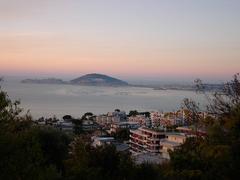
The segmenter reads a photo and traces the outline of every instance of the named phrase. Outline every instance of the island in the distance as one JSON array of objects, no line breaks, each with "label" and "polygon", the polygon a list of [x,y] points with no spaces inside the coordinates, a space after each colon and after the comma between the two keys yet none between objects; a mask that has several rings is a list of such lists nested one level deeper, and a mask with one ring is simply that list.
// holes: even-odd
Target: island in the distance
[{"label": "island in the distance", "polygon": [[[27,79],[20,81],[23,83],[47,84],[65,84],[74,85],[91,86],[122,87],[124,86],[133,87],[151,88],[154,90],[161,90],[159,91],[166,90],[182,90],[195,91],[196,89],[195,85],[193,84],[186,84],[188,85],[180,84],[169,84],[143,85],[130,84],[122,80],[102,74],[93,73],[91,74],[87,74],[85,75],[69,81],[64,81],[61,79],[54,78],[40,79]],[[205,90],[206,91],[217,91],[221,89],[223,85],[221,84],[204,84]]]},{"label": "island in the distance", "polygon": [[43,84],[66,84],[68,83],[60,79],[52,78],[48,78],[46,79],[27,79],[20,81],[23,83],[28,83]]},{"label": "island in the distance", "polygon": [[119,79],[111,77],[106,75],[101,74],[97,74],[93,73],[95,74],[88,74],[72,80],[69,82],[72,84],[82,85],[93,86],[128,86],[128,83]]},{"label": "island in the distance", "polygon": [[108,76],[103,74],[98,74],[94,73],[92,74],[88,74],[77,78],[70,81],[64,81],[60,79],[53,78],[43,79],[27,79],[20,81],[23,83],[28,83],[45,84],[70,84],[75,85],[94,86],[126,86],[130,85],[126,82],[119,79]]}]

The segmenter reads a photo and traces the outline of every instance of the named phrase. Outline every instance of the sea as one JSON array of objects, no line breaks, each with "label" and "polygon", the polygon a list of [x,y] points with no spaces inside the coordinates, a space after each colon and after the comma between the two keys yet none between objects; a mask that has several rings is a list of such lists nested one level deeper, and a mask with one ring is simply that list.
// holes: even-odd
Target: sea
[{"label": "sea", "polygon": [[47,117],[45,118],[56,116],[58,119],[67,114],[77,118],[82,116],[85,112],[91,112],[97,115],[114,111],[115,109],[119,109],[128,112],[131,110],[144,111],[159,111],[163,112],[172,111],[176,111],[182,107],[183,98],[190,98],[198,102],[203,109],[207,103],[206,100],[202,94],[198,94],[194,91],[174,90],[154,90],[153,88],[137,87],[103,87],[85,86],[69,85],[47,84],[25,84],[18,80],[10,78],[11,79],[5,79],[1,84],[2,89],[8,93],[8,95],[11,100],[20,100],[21,102],[20,106],[24,109],[25,114],[28,110],[35,119],[42,117]]}]

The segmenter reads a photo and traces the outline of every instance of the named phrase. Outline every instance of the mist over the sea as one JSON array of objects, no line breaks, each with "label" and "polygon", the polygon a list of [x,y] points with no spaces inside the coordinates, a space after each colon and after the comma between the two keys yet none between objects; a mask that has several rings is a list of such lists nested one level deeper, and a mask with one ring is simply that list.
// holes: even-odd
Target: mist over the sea
[{"label": "mist over the sea", "polygon": [[206,103],[203,96],[192,91],[168,90],[154,90],[151,88],[127,87],[104,87],[84,86],[62,85],[34,84],[22,84],[19,79],[17,80],[13,78],[8,78],[1,84],[4,90],[8,92],[9,97],[13,100],[21,99],[21,106],[26,110],[30,110],[30,111],[34,118],[45,117],[49,117],[55,115],[60,118],[67,113],[78,118],[86,112],[92,112],[95,114],[103,114],[118,108],[127,111],[131,110],[148,111],[169,111],[178,110],[181,106],[182,100],[185,98],[191,98],[203,105]]}]

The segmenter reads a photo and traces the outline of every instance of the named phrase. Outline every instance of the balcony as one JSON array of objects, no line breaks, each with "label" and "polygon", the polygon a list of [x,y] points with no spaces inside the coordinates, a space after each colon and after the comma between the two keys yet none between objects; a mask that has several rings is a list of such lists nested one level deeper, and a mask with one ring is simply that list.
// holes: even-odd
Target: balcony
[{"label": "balcony", "polygon": [[160,144],[157,144],[147,143],[148,146],[156,147],[160,147]]},{"label": "balcony", "polygon": [[130,138],[133,139],[146,143],[148,141],[146,139],[138,138],[140,137],[135,137],[131,135],[130,134]]},{"label": "balcony", "polygon": [[129,142],[132,144],[134,144],[141,147],[145,148],[148,147],[144,144],[140,144],[131,140]]},{"label": "balcony", "polygon": [[148,152],[155,153],[160,153],[160,150],[158,150],[146,149]]},{"label": "balcony", "polygon": [[160,139],[161,138],[151,137],[146,138],[151,141],[159,141]]}]

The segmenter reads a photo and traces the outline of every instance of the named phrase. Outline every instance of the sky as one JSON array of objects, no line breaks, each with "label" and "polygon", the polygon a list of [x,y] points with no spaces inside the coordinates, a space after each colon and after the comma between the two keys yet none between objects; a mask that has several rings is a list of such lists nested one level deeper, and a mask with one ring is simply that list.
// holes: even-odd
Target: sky
[{"label": "sky", "polygon": [[75,77],[87,73],[102,73],[125,79],[177,81],[191,81],[198,78],[208,81],[219,81],[229,79],[240,70],[240,0],[234,0],[40,0],[0,0],[0,75],[7,75]]}]

